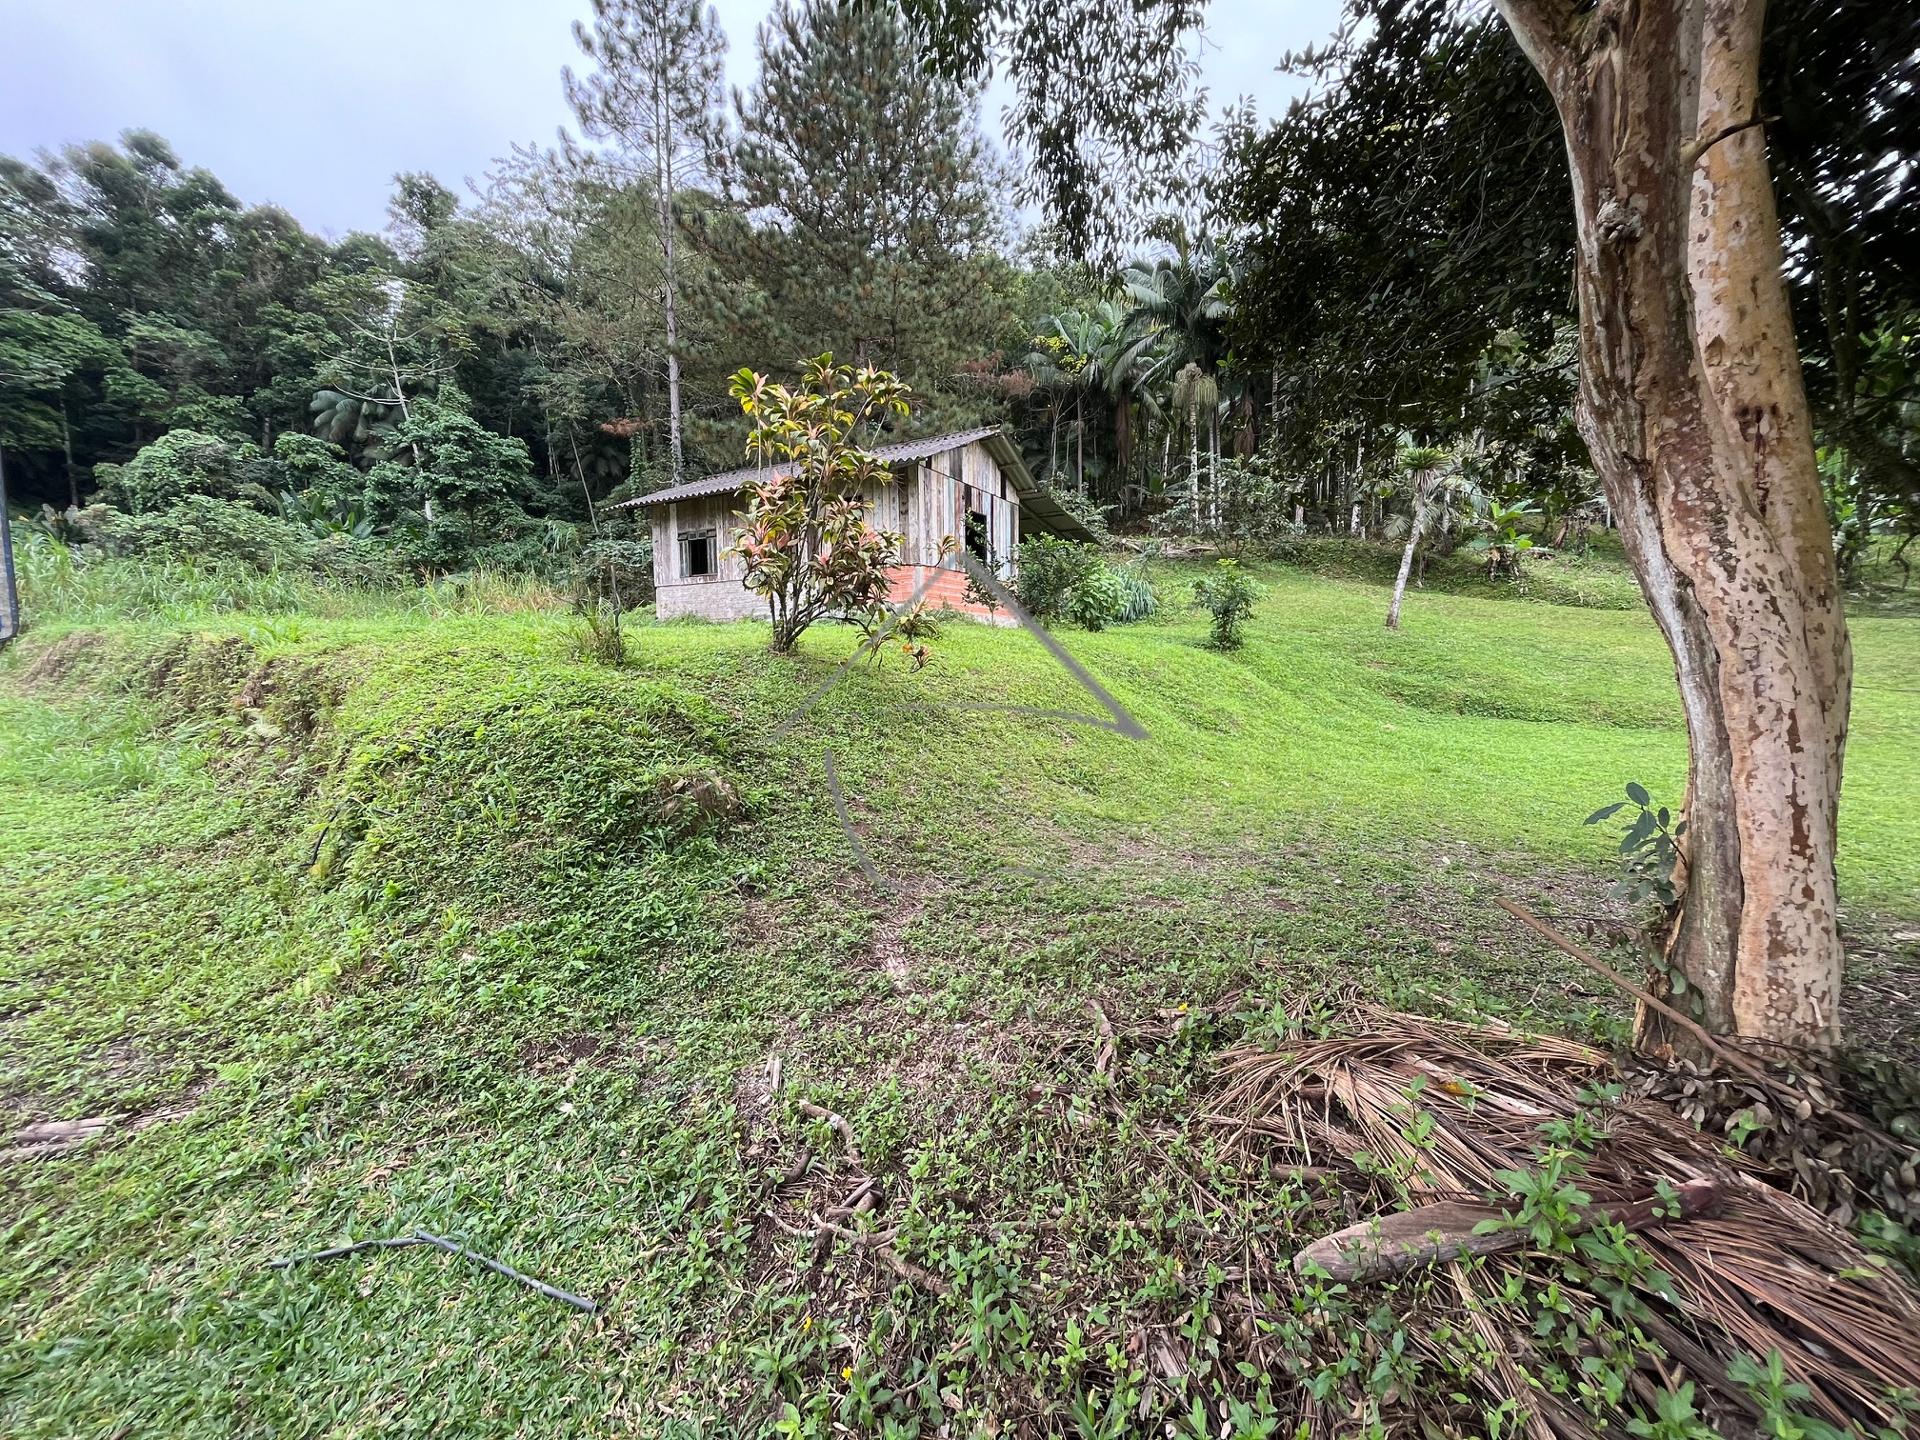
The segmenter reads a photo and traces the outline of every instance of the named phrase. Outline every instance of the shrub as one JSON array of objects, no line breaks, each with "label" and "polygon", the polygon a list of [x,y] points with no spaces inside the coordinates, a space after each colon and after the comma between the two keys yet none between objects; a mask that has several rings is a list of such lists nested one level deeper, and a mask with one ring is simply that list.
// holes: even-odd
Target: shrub
[{"label": "shrub", "polygon": [[1158,601],[1150,582],[1138,568],[1121,570],[1110,567],[1097,546],[1073,542],[1049,535],[1037,535],[1022,541],[1016,552],[1016,573],[1012,588],[1017,600],[1035,619],[1045,623],[1064,619],[1096,631],[1110,624],[1136,621],[1154,613]]},{"label": "shrub", "polygon": [[1096,564],[1073,591],[1069,599],[1067,611],[1069,619],[1091,631],[1100,631],[1109,624],[1118,622],[1127,604],[1129,592],[1121,577],[1096,557]]},{"label": "shrub", "polygon": [[273,504],[271,485],[280,469],[249,443],[233,442],[198,430],[174,429],[144,447],[124,464],[101,464],[94,470],[101,502],[134,516],[165,510],[192,496],[205,496],[225,500],[242,500],[266,509]]},{"label": "shrub", "polygon": [[1242,626],[1252,613],[1254,602],[1262,592],[1257,583],[1243,573],[1235,560],[1221,559],[1213,574],[1203,577],[1194,587],[1194,602],[1208,611],[1211,617],[1210,643],[1218,650],[1236,650],[1243,642]]},{"label": "shrub", "polygon": [[1021,541],[1016,551],[1016,572],[1012,589],[1018,601],[1037,621],[1048,622],[1066,617],[1073,604],[1074,596],[1103,564],[1098,548],[1049,535],[1037,535]]},{"label": "shrub", "polygon": [[735,374],[731,391],[753,423],[747,454],[766,469],[746,486],[746,509],[731,552],[743,562],[745,587],[769,602],[773,653],[790,654],[802,633],[817,620],[836,613],[870,626],[884,610],[901,536],[872,528],[864,491],[892,481],[890,469],[856,438],[865,426],[909,413],[909,389],[890,372],[836,365],[829,353],[806,363],[798,386],[790,389],[744,368]]},{"label": "shrub", "polygon": [[1250,458],[1221,457],[1206,474],[1204,492],[1197,491],[1191,477],[1172,486],[1168,492],[1169,506],[1152,520],[1156,534],[1204,536],[1240,543],[1268,543],[1298,532],[1292,518],[1295,505],[1305,493],[1305,481],[1284,473],[1272,457],[1262,452]]},{"label": "shrub", "polygon": [[575,658],[616,668],[625,666],[629,658],[619,610],[610,603],[596,603],[581,608],[581,621],[570,637],[570,647]]},{"label": "shrub", "polygon": [[596,538],[582,548],[575,570],[574,587],[578,604],[608,604],[624,610],[651,603],[654,598],[654,556],[652,539],[649,533],[637,539]]},{"label": "shrub", "polygon": [[246,504],[194,493],[165,508],[130,514],[99,504],[81,512],[76,521],[86,539],[107,554],[194,562],[237,560],[262,570],[288,566],[305,568],[316,560],[315,544],[304,529],[280,517],[264,514]]},{"label": "shrub", "polygon": [[1121,623],[1133,623],[1150,617],[1158,609],[1158,596],[1146,574],[1138,566],[1113,572],[1122,588],[1124,598],[1116,620]]}]

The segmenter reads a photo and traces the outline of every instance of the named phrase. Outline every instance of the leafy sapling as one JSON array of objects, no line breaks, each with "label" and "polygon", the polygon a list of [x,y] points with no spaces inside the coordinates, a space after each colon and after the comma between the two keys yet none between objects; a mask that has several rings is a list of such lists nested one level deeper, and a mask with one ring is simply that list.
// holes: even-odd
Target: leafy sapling
[{"label": "leafy sapling", "polygon": [[1634,813],[1618,845],[1624,876],[1614,889],[1619,898],[1635,903],[1653,902],[1665,909],[1678,903],[1681,868],[1686,857],[1681,841],[1687,830],[1686,820],[1675,821],[1667,807],[1654,807],[1649,792],[1637,782],[1628,782],[1625,788],[1627,799],[1601,807],[1586,818],[1585,825],[1602,824],[1630,806]]},{"label": "leafy sapling", "polygon": [[1244,622],[1251,617],[1254,603],[1262,592],[1260,586],[1241,571],[1236,561],[1222,558],[1214,572],[1196,583],[1194,589],[1195,603],[1209,612],[1211,619],[1209,642],[1214,649],[1231,650],[1239,648],[1244,641],[1243,630]]}]

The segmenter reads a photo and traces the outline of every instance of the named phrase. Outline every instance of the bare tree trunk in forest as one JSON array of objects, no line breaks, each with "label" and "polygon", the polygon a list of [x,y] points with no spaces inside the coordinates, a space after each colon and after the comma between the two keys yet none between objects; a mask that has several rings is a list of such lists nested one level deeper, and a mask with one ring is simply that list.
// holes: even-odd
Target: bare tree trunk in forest
[{"label": "bare tree trunk in forest", "polygon": [[64,395],[60,403],[62,446],[71,508],[77,512],[80,508],[80,494],[74,464],[70,422]]},{"label": "bare tree trunk in forest", "polygon": [[683,468],[678,327],[674,188],[676,181],[672,166],[674,112],[667,93],[668,77],[663,72],[655,75],[658,122],[665,138],[656,147],[656,204],[664,271],[663,308],[667,372],[669,441],[672,472],[677,481]]},{"label": "bare tree trunk in forest", "polygon": [[[397,358],[397,318],[390,318],[385,338],[389,367],[395,402],[400,410],[404,423],[411,420],[410,408],[402,380],[401,368]],[[436,517],[431,495],[423,494],[423,517],[429,527],[434,524]],[[424,461],[418,443],[410,441],[409,448],[417,472],[424,469]]]},{"label": "bare tree trunk in forest", "polygon": [[1188,409],[1190,448],[1189,466],[1196,530],[1202,534],[1206,534],[1206,504],[1199,459],[1198,408],[1190,402]]},{"label": "bare tree trunk in forest", "polygon": [[1217,533],[1219,529],[1222,509],[1218,463],[1219,455],[1218,418],[1216,407],[1208,407],[1208,426],[1207,462],[1209,479],[1209,526]]},{"label": "bare tree trunk in forest", "polygon": [[[1495,0],[1550,92],[1563,122],[1573,180],[1582,343],[1578,420],[1647,600],[1673,652],[1689,732],[1685,893],[1665,939],[1667,959],[1701,995],[1708,1030],[1819,1048],[1837,1043],[1843,956],[1836,917],[1835,832],[1853,667],[1782,273],[1782,247],[1757,109],[1762,0]],[[1684,1050],[1687,1038],[1642,1009],[1637,1039],[1654,1051]]]},{"label": "bare tree trunk in forest", "polygon": [[0,647],[16,638],[21,627],[20,607],[13,554],[9,514],[9,502],[6,482],[4,449],[0,447]]},{"label": "bare tree trunk in forest", "polygon": [[1085,426],[1083,397],[1077,396],[1075,404],[1075,424],[1074,428],[1076,461],[1076,487],[1081,496],[1087,496],[1087,486],[1084,465],[1084,448]]}]

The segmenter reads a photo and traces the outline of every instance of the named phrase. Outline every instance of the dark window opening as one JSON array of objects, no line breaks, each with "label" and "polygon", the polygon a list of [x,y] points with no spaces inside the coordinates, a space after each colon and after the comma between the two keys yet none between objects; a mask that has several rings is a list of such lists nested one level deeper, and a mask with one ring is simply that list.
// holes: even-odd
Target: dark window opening
[{"label": "dark window opening", "polygon": [[987,515],[979,511],[968,511],[965,525],[965,540],[967,551],[981,562],[991,562],[989,538],[990,534]]},{"label": "dark window opening", "polygon": [[682,574],[688,578],[706,577],[716,573],[716,539],[714,530],[682,534],[679,541],[682,554]]}]

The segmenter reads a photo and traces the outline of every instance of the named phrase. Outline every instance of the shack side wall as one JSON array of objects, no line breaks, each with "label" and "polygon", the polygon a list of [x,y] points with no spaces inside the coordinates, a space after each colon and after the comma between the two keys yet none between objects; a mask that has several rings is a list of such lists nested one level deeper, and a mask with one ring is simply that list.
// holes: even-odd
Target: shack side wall
[{"label": "shack side wall", "polygon": [[[986,446],[977,442],[907,465],[892,484],[875,488],[867,498],[875,526],[902,533],[901,564],[893,569],[890,599],[905,601],[931,572],[937,572],[923,597],[932,609],[946,608],[996,623],[1012,623],[1007,616],[965,601],[966,573],[957,557],[940,558],[944,537],[964,538],[968,510],[978,510],[987,516],[990,553],[997,573],[1007,577],[1020,532],[1019,499]],[[658,618],[693,617],[717,620],[766,618],[765,602],[742,587],[744,567],[738,558],[725,554],[734,542],[740,496],[729,494],[676,502],[651,511]],[[718,560],[714,574],[704,577],[684,575],[680,536],[713,529]]]}]

